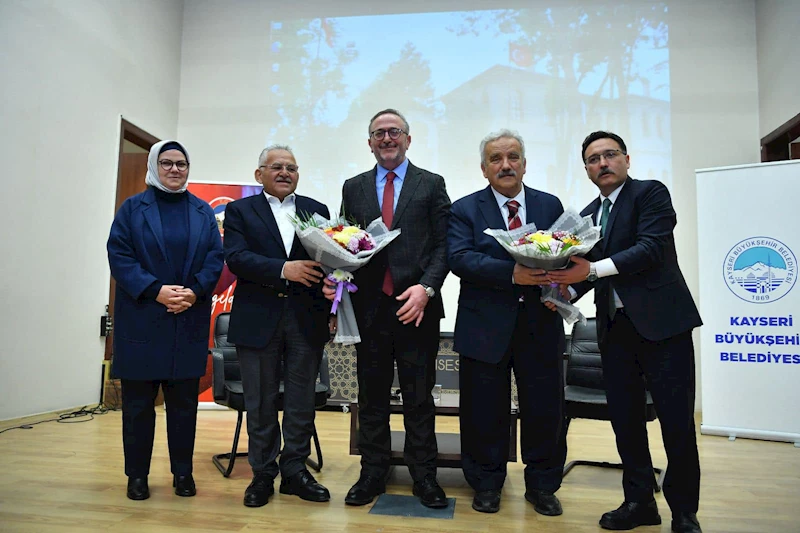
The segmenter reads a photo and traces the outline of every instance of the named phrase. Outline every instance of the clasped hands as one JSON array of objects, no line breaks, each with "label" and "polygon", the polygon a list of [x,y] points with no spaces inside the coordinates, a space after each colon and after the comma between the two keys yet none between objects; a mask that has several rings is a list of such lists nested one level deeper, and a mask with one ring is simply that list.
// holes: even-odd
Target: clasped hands
[{"label": "clasped hands", "polygon": [[160,289],[156,301],[164,305],[169,313],[178,314],[190,308],[196,301],[196,296],[192,289],[177,285],[163,285]]}]

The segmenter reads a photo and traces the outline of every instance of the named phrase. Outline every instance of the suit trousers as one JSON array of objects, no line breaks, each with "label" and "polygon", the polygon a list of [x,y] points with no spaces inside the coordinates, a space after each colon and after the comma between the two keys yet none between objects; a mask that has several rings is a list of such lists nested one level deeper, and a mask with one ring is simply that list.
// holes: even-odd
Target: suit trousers
[{"label": "suit trousers", "polygon": [[413,479],[419,481],[436,473],[435,461],[438,451],[435,435],[435,406],[431,392],[435,383],[435,365],[439,344],[439,317],[426,316],[418,328],[413,324],[403,325],[395,314],[399,306],[393,298],[380,294],[376,318],[370,327],[360,329],[361,343],[356,345],[357,354],[358,396],[358,445],[361,456],[362,473],[380,477],[388,473],[391,455],[390,412],[390,397],[394,374],[394,362],[396,362],[399,382],[402,394],[405,431],[404,460]]},{"label": "suit trousers", "polygon": [[646,388],[650,391],[660,423],[668,464],[663,489],[665,497],[672,511],[698,512],[700,473],[694,418],[695,396],[695,361],[691,330],[661,341],[650,341],[640,336],[624,309],[619,309],[609,324],[608,331],[600,345],[609,409],[618,449],[623,465],[623,486],[626,501],[645,502],[653,499],[655,481],[646,428]]},{"label": "suit trousers", "polygon": [[166,407],[167,432],[171,469],[172,475],[190,475],[193,469],[192,462],[195,438],[199,389],[199,378],[180,380],[154,380],[150,381],[121,379],[123,444],[125,460],[125,472],[128,477],[139,478],[149,476],[153,445],[156,419],[154,406],[159,387],[163,390]]},{"label": "suit trousers", "polygon": [[[554,333],[560,317],[539,304],[521,302],[514,331],[509,346],[499,363],[490,363],[461,356],[459,372],[460,386],[460,410],[462,467],[467,481],[476,492],[502,489],[506,477],[510,438],[511,372],[513,368],[518,390],[521,453],[525,468],[525,488],[554,493],[560,488],[566,451],[562,432],[564,405],[563,362],[560,336]],[[541,317],[532,331],[529,314],[539,312]]]},{"label": "suit trousers", "polygon": [[[314,347],[310,344],[307,336],[301,331],[293,310],[287,306],[284,310],[274,336],[265,347],[257,348],[237,345],[247,417],[247,426],[249,439],[248,458],[255,475],[265,474],[274,479],[280,473],[284,479],[305,469],[305,462],[310,454],[310,440],[314,432],[316,378],[318,374],[323,350],[322,346]],[[279,395],[281,379],[284,385],[282,430],[284,445],[281,451],[281,426],[278,421]],[[280,466],[276,461],[280,454]]]}]

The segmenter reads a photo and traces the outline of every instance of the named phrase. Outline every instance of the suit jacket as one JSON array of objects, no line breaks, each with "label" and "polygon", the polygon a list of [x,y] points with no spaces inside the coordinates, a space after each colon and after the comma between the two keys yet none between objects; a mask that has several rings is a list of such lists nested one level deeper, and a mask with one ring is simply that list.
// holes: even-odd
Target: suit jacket
[{"label": "suit jacket", "polygon": [[[303,331],[307,333],[312,346],[321,348],[329,339],[328,320],[330,305],[321,292],[322,282],[306,287],[302,284],[281,279],[280,275],[285,262],[289,260],[310,260],[309,255],[296,237],[288,257],[278,226],[268,201],[263,193],[231,202],[226,206],[224,226],[224,245],[225,257],[229,270],[238,277],[230,319],[228,341],[240,345],[257,348],[265,347],[276,332],[279,321],[284,312],[293,311]],[[295,200],[297,213],[319,214],[329,219],[329,212],[326,206],[308,197],[296,195]]]},{"label": "suit jacket", "polygon": [[[369,327],[373,312],[380,296],[387,264],[391,270],[396,296],[411,286],[420,283],[434,288],[438,294],[428,302],[424,315],[440,318],[445,314],[440,293],[441,287],[448,272],[446,256],[446,244],[447,222],[451,203],[447,194],[443,177],[414,166],[410,161],[394,214],[391,229],[401,229],[401,234],[381,252],[373,257],[369,263],[355,272],[355,281],[360,290],[351,295],[359,326]],[[352,218],[364,228],[381,215],[375,182],[377,167],[349,179],[344,183],[342,195],[342,211],[348,218]]]},{"label": "suit jacket", "polygon": [[187,191],[188,207],[188,246],[181,279],[173,281],[186,287],[200,288],[195,305],[176,315],[167,312],[165,307],[154,299],[144,297],[145,290],[155,283],[165,284],[174,280],[176,269],[170,264],[165,245],[161,219],[155,194],[152,187],[143,192],[127,199],[116,214],[107,244],[109,263],[116,284],[114,317],[115,327],[114,335],[113,372],[115,377],[135,380],[188,379],[204,376],[206,369],[212,293],[223,267],[222,248],[218,227],[212,210],[207,203]]},{"label": "suit jacket", "polygon": [[[597,311],[598,338],[602,339],[607,328],[610,308],[613,303],[612,290],[616,290],[632,323],[641,336],[652,341],[663,340],[702,325],[702,321],[678,264],[673,231],[677,221],[668,189],[660,182],[653,180],[638,180],[628,177],[611,211],[604,237],[586,257],[593,261],[611,257],[620,274],[599,279],[593,284],[585,282],[574,287],[580,296],[594,286]],[[601,204],[598,196],[580,214],[596,217]]]},{"label": "suit jacket", "polygon": [[[512,279],[515,262],[495,238],[482,233],[486,229],[506,228],[506,224],[490,186],[455,202],[452,206],[447,241],[448,262],[452,272],[462,278],[454,336],[454,350],[462,356],[490,363],[499,363],[510,344],[517,319],[520,295],[524,295],[530,321],[539,320],[552,320],[554,333],[563,336],[563,324],[559,315],[545,308],[539,301],[541,291],[538,287],[514,285]],[[537,228],[548,229],[564,211],[561,203],[555,196],[525,186],[526,223],[535,223]]]}]

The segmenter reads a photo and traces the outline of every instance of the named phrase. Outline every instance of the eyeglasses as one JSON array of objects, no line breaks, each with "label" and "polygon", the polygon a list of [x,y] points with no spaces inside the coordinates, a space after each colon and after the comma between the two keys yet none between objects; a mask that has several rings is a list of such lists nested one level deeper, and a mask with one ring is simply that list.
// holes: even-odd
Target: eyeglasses
[{"label": "eyeglasses", "polygon": [[183,160],[174,162],[166,159],[158,160],[159,165],[163,170],[168,171],[172,169],[173,165],[181,172],[186,171],[189,166],[188,162]]},{"label": "eyeglasses", "polygon": [[380,129],[375,130],[370,132],[370,136],[375,140],[379,141],[384,139],[387,133],[390,139],[395,140],[399,138],[401,134],[407,134],[407,132],[401,129],[397,128],[389,128],[388,130]]},{"label": "eyeglasses", "polygon": [[298,172],[299,168],[298,166],[293,164],[288,164],[284,165],[282,164],[276,163],[269,166],[263,165],[258,168],[265,168],[275,172],[279,172],[285,168],[289,174],[294,174]]},{"label": "eyeglasses", "polygon": [[626,155],[624,151],[618,150],[608,150],[600,154],[596,154],[589,157],[584,161],[588,165],[596,165],[601,162],[601,158],[605,158],[606,161],[609,162],[613,161],[617,156],[622,155]]}]

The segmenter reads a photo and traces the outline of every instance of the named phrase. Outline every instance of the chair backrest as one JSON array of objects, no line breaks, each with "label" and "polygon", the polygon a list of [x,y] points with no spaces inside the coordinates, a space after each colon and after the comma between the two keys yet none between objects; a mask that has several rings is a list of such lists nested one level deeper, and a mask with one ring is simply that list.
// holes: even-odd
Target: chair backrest
[{"label": "chair backrest", "polygon": [[577,321],[573,327],[567,351],[568,356],[565,380],[567,385],[604,390],[603,373],[600,351],[597,340],[596,323],[595,318],[589,318],[584,325]]},{"label": "chair backrest", "polygon": [[222,312],[216,318],[214,332],[214,346],[223,353],[224,359],[224,381],[241,381],[241,373],[237,355],[235,345],[229,342],[227,338],[229,329],[230,317],[230,312]]}]

